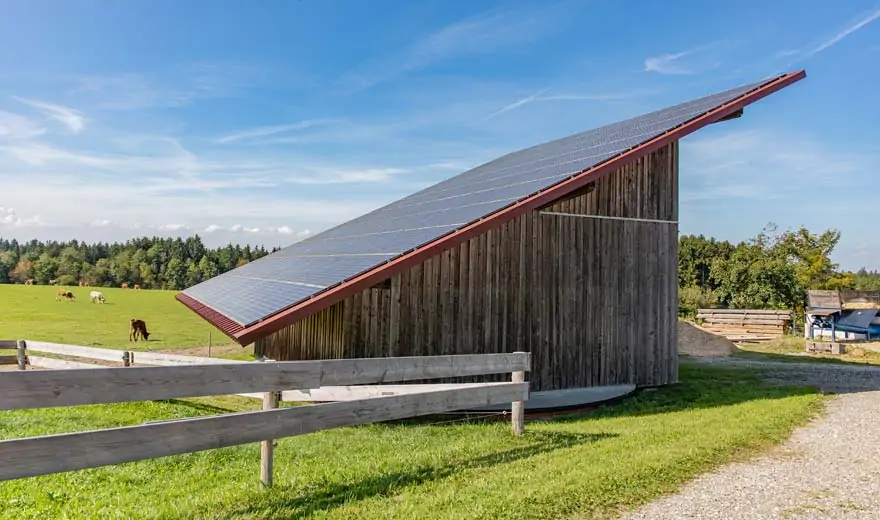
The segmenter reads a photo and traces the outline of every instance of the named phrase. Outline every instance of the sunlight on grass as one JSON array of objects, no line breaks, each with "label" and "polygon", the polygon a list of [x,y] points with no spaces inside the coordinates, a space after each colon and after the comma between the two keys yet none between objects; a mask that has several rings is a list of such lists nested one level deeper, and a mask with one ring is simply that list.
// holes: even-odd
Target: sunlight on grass
[{"label": "sunlight on grass", "polygon": [[[98,288],[106,296],[106,304],[92,304],[88,298],[91,287],[74,287],[69,289],[77,296],[74,302],[56,301],[54,295],[57,287],[41,286],[9,285],[1,284],[0,289],[0,308],[5,310],[0,315],[0,339],[24,339],[100,347],[121,348],[132,350],[156,350],[182,347],[205,346],[211,342],[215,345],[226,345],[232,342],[223,333],[188,309],[174,298],[176,291],[142,290],[125,290],[117,288]],[[149,342],[128,342],[129,321],[132,317],[146,320],[151,336]]]},{"label": "sunlight on grass", "polygon": [[[746,371],[683,365],[681,385],[641,393],[617,405],[605,407],[593,413],[562,416],[552,420],[527,422],[527,433],[521,438],[513,437],[506,422],[460,422],[441,424],[387,424],[333,430],[280,440],[275,457],[275,488],[263,491],[258,484],[259,445],[253,444],[154,460],[0,483],[0,518],[216,518],[239,519],[334,518],[526,518],[605,517],[670,492],[689,479],[724,462],[751,454],[781,440],[821,409],[822,396],[809,389],[770,387]],[[8,412],[0,412],[0,439],[138,423],[149,420],[219,413],[215,405],[230,409],[259,406],[256,401],[206,399]]]}]

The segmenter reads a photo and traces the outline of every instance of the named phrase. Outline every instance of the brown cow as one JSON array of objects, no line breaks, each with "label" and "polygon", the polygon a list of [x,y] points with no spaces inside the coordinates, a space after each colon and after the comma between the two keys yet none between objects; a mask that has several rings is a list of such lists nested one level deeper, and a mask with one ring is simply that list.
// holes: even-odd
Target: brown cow
[{"label": "brown cow", "polygon": [[127,283],[122,283],[121,286],[122,289],[127,289],[129,288],[129,284],[126,282]]},{"label": "brown cow", "polygon": [[137,284],[135,284],[134,287],[135,290],[137,290],[141,289],[141,286]]},{"label": "brown cow", "polygon": [[33,285],[35,284],[35,280],[33,279],[29,279],[25,281],[25,285]]},{"label": "brown cow", "polygon": [[71,291],[65,290],[60,290],[56,291],[56,301],[60,300],[65,299],[69,301],[74,301],[75,297]]},{"label": "brown cow", "polygon": [[147,330],[145,322],[142,320],[133,318],[130,320],[130,324],[129,341],[137,341],[139,335],[144,341],[148,341],[148,339],[150,334]]}]

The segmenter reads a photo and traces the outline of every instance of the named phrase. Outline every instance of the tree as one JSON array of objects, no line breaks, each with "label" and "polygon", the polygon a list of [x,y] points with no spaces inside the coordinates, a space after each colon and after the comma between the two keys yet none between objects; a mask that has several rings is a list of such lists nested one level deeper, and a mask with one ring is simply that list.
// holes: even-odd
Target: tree
[{"label": "tree", "polygon": [[27,259],[21,259],[16,265],[14,269],[9,274],[10,280],[16,283],[23,283],[32,278],[33,276],[33,265],[31,261]]}]

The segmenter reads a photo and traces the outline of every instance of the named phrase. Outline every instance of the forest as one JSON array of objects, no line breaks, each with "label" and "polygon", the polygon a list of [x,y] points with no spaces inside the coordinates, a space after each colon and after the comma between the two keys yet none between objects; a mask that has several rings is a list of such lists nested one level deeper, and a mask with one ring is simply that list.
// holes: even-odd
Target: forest
[{"label": "forest", "polygon": [[770,224],[753,238],[736,244],[702,236],[686,235],[680,236],[679,259],[679,313],[684,316],[693,316],[698,308],[722,307],[739,308],[802,309],[807,304],[807,290],[812,289],[837,289],[880,290],[880,272],[861,269],[856,272],[843,271],[830,258],[841,237],[839,230],[830,229],[816,235],[804,227],[791,231],[779,232],[774,224]]},{"label": "forest", "polygon": [[[861,270],[854,272],[843,271],[830,259],[841,237],[839,231],[832,229],[816,234],[803,227],[796,230],[780,232],[771,223],[753,238],[736,244],[702,236],[684,235],[680,237],[679,263],[680,311],[683,316],[693,315],[697,308],[718,307],[797,309],[805,306],[807,289],[849,289],[880,290],[880,272]],[[81,281],[90,286],[119,286],[123,283],[138,284],[145,288],[180,290],[271,253],[262,247],[230,245],[214,249],[207,248],[198,235],[184,239],[176,238],[142,237],[122,243],[43,242],[35,240],[24,242],[0,238],[0,283],[23,283],[30,278],[42,285],[54,280],[60,285],[76,285]]]},{"label": "forest", "polygon": [[88,244],[74,240],[69,242],[39,241],[19,242],[13,239],[0,238],[0,283],[23,283],[30,278],[40,285],[48,284],[53,280],[60,285],[76,285],[80,282],[90,286],[120,287],[123,283],[137,284],[144,288],[181,290],[268,254],[266,248],[233,245],[212,249],[206,247],[199,236],[185,238],[138,238],[122,243],[100,243]]}]

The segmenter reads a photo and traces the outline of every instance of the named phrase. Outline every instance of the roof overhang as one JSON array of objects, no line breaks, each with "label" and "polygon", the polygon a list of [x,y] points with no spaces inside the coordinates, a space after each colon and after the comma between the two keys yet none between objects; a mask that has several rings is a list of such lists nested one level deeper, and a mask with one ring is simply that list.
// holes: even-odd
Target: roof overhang
[{"label": "roof overhang", "polygon": [[303,301],[255,323],[244,326],[183,293],[177,293],[176,298],[199,315],[216,326],[241,345],[246,345],[329,307],[353,295],[423,262],[436,255],[484,233],[526,213],[551,203],[644,156],[662,148],[708,125],[740,117],[745,107],[806,77],[805,69],[796,72],[784,74],[768,80],[758,87],[736,98],[609,159],[582,171],[555,185],[511,204],[486,217],[482,218],[348,280],[326,289]]}]

